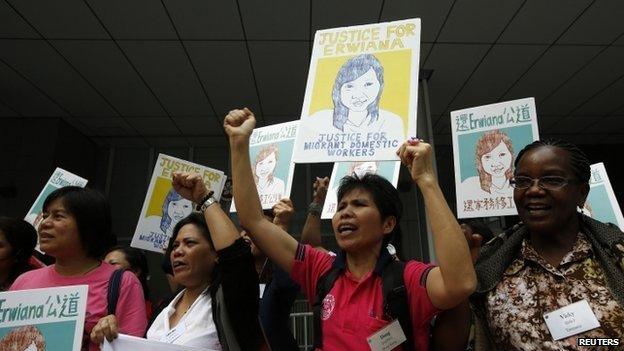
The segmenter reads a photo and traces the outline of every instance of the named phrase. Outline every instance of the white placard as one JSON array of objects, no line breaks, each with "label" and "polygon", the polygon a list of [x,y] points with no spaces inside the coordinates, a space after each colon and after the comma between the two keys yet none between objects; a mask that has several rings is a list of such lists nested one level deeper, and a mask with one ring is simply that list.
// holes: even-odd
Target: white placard
[{"label": "white placard", "polygon": [[176,223],[190,214],[193,208],[191,201],[182,198],[172,187],[172,175],[174,171],[197,173],[201,175],[208,189],[214,191],[213,197],[219,201],[226,178],[223,172],[191,162],[159,153],[146,195],[136,229],[131,243],[132,247],[163,253],[166,249]]},{"label": "white placard", "polygon": [[457,207],[458,218],[469,218],[495,216],[516,215],[517,211],[513,199],[513,189],[508,181],[513,177],[513,164],[518,151],[539,138],[535,103],[533,98],[515,100],[465,109],[451,112],[451,121]]},{"label": "white placard", "polygon": [[368,173],[377,174],[385,178],[392,183],[396,188],[400,170],[400,161],[356,161],[354,162],[336,162],[333,168],[326,197],[321,215],[321,219],[331,219],[335,213],[337,208],[337,192],[341,179],[348,175],[356,175],[360,177]]},{"label": "white placard", "polygon": [[615,224],[624,232],[624,218],[616,198],[603,163],[591,164],[590,190],[582,212],[591,217],[602,222],[607,222]]},{"label": "white placard", "polygon": [[[294,143],[298,131],[299,121],[292,121],[283,123],[254,129],[250,139],[250,158],[252,171],[260,199],[261,204],[263,209],[271,209],[280,199],[290,196],[294,166],[292,160]],[[231,212],[236,212],[235,204],[233,200],[230,208]]]},{"label": "white placard", "polygon": [[0,293],[0,350],[67,350],[80,351],[82,342],[88,289],[87,284],[63,287],[25,290],[4,292]]},{"label": "white placard", "polygon": [[155,341],[145,339],[123,334],[119,334],[118,337],[111,342],[105,340],[101,351],[177,351],[217,351],[213,349],[198,348],[171,344]]},{"label": "white placard", "polygon": [[416,18],[398,21],[322,30],[316,31],[301,117],[300,131],[295,146],[294,162],[301,163],[371,160],[399,160],[395,152],[408,136],[415,136],[417,104],[421,21]]}]

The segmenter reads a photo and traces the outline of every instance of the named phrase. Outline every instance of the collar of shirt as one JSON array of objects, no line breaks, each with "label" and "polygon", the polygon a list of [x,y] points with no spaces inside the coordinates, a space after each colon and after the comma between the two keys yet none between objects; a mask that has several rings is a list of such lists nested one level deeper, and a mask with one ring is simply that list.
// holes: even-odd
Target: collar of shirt
[{"label": "collar of shirt", "polygon": [[511,263],[504,273],[505,276],[512,276],[517,274],[527,265],[532,262],[537,264],[547,271],[553,274],[561,275],[560,268],[575,262],[579,262],[591,256],[592,250],[591,245],[587,240],[583,234],[579,232],[577,236],[577,239],[573,247],[563,258],[559,266],[560,267],[554,267],[539,255],[530,243],[530,241],[526,238],[523,240],[521,248],[517,258]]}]

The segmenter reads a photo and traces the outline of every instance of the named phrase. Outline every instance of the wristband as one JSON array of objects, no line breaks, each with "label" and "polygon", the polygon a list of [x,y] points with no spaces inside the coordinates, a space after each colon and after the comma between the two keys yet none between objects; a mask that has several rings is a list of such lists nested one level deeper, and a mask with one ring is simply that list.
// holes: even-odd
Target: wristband
[{"label": "wristband", "polygon": [[[196,211],[204,212],[202,211],[217,200],[212,197],[215,191],[210,190],[196,205],[195,208]],[[206,202],[210,202],[210,204],[207,204],[209,205],[204,207],[204,205],[208,203]],[[212,198],[212,201],[208,201],[211,200]]]},{"label": "wristband", "polygon": [[308,207],[308,214],[311,215],[318,217],[320,217],[322,210],[323,206],[320,204],[315,202],[311,202]]}]

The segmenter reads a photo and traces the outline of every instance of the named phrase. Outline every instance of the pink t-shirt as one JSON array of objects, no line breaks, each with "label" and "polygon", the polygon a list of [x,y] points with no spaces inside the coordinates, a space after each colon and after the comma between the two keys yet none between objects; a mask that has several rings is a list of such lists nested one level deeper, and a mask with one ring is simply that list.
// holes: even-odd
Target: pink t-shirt
[{"label": "pink t-shirt", "polygon": [[[102,262],[100,266],[85,275],[77,276],[62,276],[57,273],[53,265],[30,271],[20,275],[9,290],[20,290],[77,285],[89,285],[83,341],[83,350],[87,349],[86,344],[92,329],[101,318],[107,315],[107,292],[109,280],[116,267],[112,265]],[[141,284],[138,279],[132,272],[126,271],[123,275],[120,288],[116,315],[120,333],[143,337],[147,326],[145,303]],[[99,350],[99,346],[89,342],[88,350],[93,351]]]},{"label": "pink t-shirt", "polygon": [[[383,304],[382,281],[381,277],[372,271],[363,276],[358,282],[347,269],[344,274],[340,275],[323,301],[321,316],[323,351],[342,350],[370,350],[367,338],[391,322],[384,319]],[[435,308],[428,297],[425,285],[426,274],[433,266],[412,260],[406,263],[404,274],[404,280],[408,295],[408,302],[412,319],[414,342],[416,350],[428,350],[430,320],[439,310]],[[311,303],[316,299],[316,285],[319,278],[330,269],[336,257],[306,245],[300,245],[292,267],[291,274],[292,279],[299,283]],[[401,350],[400,346],[394,350]]]}]

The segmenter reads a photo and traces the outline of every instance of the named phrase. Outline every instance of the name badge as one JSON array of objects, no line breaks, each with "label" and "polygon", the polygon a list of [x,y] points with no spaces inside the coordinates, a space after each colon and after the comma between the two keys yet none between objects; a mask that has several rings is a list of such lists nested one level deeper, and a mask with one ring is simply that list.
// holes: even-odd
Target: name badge
[{"label": "name badge", "polygon": [[400,325],[398,320],[394,320],[393,322],[376,332],[367,338],[368,343],[372,351],[388,351],[393,349],[398,346],[405,341],[406,341],[406,337]]},{"label": "name badge", "polygon": [[263,297],[264,292],[266,287],[266,284],[259,284],[259,298],[262,299]]},{"label": "name badge", "polygon": [[552,336],[555,341],[590,330],[594,329],[600,326],[600,325],[587,300],[582,300],[559,309],[545,314],[543,317]]},{"label": "name badge", "polygon": [[176,327],[172,329],[160,339],[160,341],[166,343],[170,344],[172,343],[176,340],[185,332],[186,326],[184,322],[180,322]]}]

